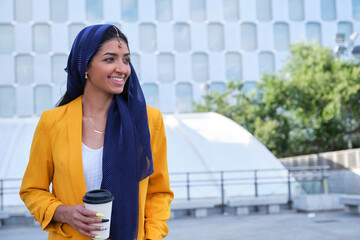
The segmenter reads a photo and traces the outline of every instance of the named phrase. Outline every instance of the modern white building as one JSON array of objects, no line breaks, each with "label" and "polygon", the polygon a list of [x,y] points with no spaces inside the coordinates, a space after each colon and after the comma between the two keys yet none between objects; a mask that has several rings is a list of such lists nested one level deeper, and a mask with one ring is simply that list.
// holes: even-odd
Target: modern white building
[{"label": "modern white building", "polygon": [[80,30],[87,25],[98,23],[110,23],[119,26],[129,39],[133,62],[141,81],[148,104],[158,108],[164,113],[191,112],[193,101],[199,101],[205,93],[200,86],[208,86],[212,90],[223,91],[228,80],[241,78],[245,83],[245,91],[253,88],[263,73],[274,72],[280,69],[289,53],[289,44],[307,40],[311,41],[315,40],[328,47],[335,46],[335,33],[344,33],[347,40],[351,32],[360,32],[360,0],[75,0],[0,0],[0,118],[25,118],[39,116],[43,110],[52,108],[66,89],[66,75],[64,70],[73,39]]}]

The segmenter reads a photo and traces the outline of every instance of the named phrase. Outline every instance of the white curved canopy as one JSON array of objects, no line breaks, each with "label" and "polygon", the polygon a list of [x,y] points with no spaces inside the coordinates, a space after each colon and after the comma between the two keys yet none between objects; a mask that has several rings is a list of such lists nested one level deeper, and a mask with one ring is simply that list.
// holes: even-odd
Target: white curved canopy
[{"label": "white curved canopy", "polygon": [[253,169],[283,168],[283,166],[278,160],[267,148],[245,129],[233,121],[217,113],[193,113],[189,114],[167,115],[164,118],[168,143],[169,172],[200,171],[236,170]]},{"label": "white curved canopy", "polygon": [[[179,181],[186,181],[186,175],[181,172],[214,172],[205,174],[190,174],[190,180],[206,179],[206,187],[192,187],[190,191],[191,197],[199,198],[206,197],[219,197],[221,188],[219,184],[220,174],[215,171],[251,170],[256,169],[285,169],[272,153],[246,130],[231,120],[216,113],[194,113],[186,114],[164,115],[164,119],[168,145],[168,164],[172,188],[175,194],[175,198],[180,199],[188,197],[186,187],[178,187]],[[34,117],[26,119],[0,119],[0,179],[7,178],[21,178],[25,170],[27,163],[34,130],[39,119]],[[249,177],[249,185],[226,186],[225,196],[254,195],[253,172],[238,172],[236,173],[225,173],[224,178],[230,178]],[[286,194],[287,189],[285,184],[267,184],[259,188],[259,194]],[[17,196],[5,198],[5,203],[18,204],[19,200]],[[274,173],[284,179],[286,178],[286,171]],[[269,176],[270,172],[261,172],[258,176]],[[191,182],[192,185],[197,183]]]},{"label": "white curved canopy", "polygon": [[[233,121],[217,113],[192,113],[190,114],[184,114],[166,115],[164,118],[168,143],[168,160],[169,170],[172,182],[172,188],[175,193],[175,198],[187,198],[186,179],[186,174],[173,174],[181,172],[213,172],[208,174],[190,174],[190,198],[214,197],[219,198],[221,194],[220,171],[224,171],[225,196],[228,197],[255,195],[254,178],[254,170],[258,169],[257,175],[259,184],[258,189],[258,195],[282,194],[281,195],[287,194],[287,184],[286,186],[287,171],[277,158],[260,142],[251,134],[245,129]],[[193,187],[193,185],[207,185],[211,182],[210,186],[197,186]],[[269,183],[281,181],[283,183]],[[269,171],[269,169],[279,169],[277,170]],[[181,184],[183,187],[176,187]],[[205,183],[201,181],[206,179]]]}]

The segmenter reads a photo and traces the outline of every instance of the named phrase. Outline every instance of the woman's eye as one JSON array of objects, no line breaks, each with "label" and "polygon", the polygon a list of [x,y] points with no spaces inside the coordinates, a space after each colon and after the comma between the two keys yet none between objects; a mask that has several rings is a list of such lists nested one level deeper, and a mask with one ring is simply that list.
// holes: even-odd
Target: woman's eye
[{"label": "woman's eye", "polygon": [[114,60],[114,58],[110,57],[112,58],[107,58],[103,61],[108,62],[113,62]]},{"label": "woman's eye", "polygon": [[127,58],[123,60],[125,62],[123,63],[129,64],[131,60],[129,59],[131,58]]}]

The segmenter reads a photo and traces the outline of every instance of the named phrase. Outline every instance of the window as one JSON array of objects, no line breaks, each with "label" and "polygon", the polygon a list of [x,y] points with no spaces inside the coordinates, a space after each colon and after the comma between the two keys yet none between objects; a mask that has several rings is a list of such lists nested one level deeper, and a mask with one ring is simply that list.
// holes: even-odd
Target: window
[{"label": "window", "polygon": [[274,26],[274,47],[276,50],[283,51],[287,51],[289,46],[289,29],[288,24],[284,23],[275,23]]},{"label": "window", "polygon": [[338,25],[338,33],[342,33],[345,34],[345,41],[348,41],[349,40],[349,36],[353,33],[353,27],[351,22],[339,22]]},{"label": "window", "polygon": [[14,41],[15,43],[14,34],[14,28],[12,25],[8,24],[0,24],[0,54],[5,53],[10,53],[14,51]]},{"label": "window", "polygon": [[355,20],[360,21],[360,0],[352,0],[352,11],[353,17]]},{"label": "window", "polygon": [[300,21],[304,20],[304,5],[303,0],[289,0],[289,16],[290,20],[295,21]]},{"label": "window", "polygon": [[142,85],[142,89],[146,100],[146,104],[156,108],[159,108],[159,93],[158,86],[155,84],[151,84],[147,83]]},{"label": "window", "polygon": [[50,3],[50,19],[55,22],[66,22],[68,19],[68,1],[66,0],[58,1],[60,0],[51,0]]},{"label": "window", "polygon": [[51,66],[52,82],[56,83],[57,84],[65,83],[67,79],[67,75],[65,71],[64,70],[67,64],[67,62],[68,56],[65,54],[56,54],[51,57]]},{"label": "window", "polygon": [[261,52],[259,55],[259,70],[260,74],[270,74],[274,73],[275,69],[275,65],[274,54],[271,52]]},{"label": "window", "polygon": [[212,91],[216,92],[220,94],[224,93],[226,89],[226,84],[222,82],[212,82],[209,87],[210,91]]},{"label": "window", "polygon": [[192,54],[192,77],[194,81],[201,82],[207,81],[209,77],[208,76],[208,56],[204,53],[196,53]]},{"label": "window", "polygon": [[190,49],[190,28],[188,24],[184,23],[178,23],[174,25],[174,46],[175,50],[180,52],[189,51]]},{"label": "window", "polygon": [[322,19],[326,21],[335,20],[336,18],[336,5],[335,0],[321,0],[321,13]]},{"label": "window", "polygon": [[192,110],[193,96],[192,89],[192,85],[189,83],[178,83],[176,86],[176,111],[179,112],[191,112]]},{"label": "window", "polygon": [[50,37],[50,29],[49,25],[45,24],[36,24],[34,25],[33,26],[33,51],[41,53],[45,53],[50,51],[51,47],[50,46],[51,42]]},{"label": "window", "polygon": [[243,23],[241,26],[241,40],[243,50],[252,51],[257,49],[257,34],[256,25],[252,23]]},{"label": "window", "polygon": [[129,22],[134,22],[138,20],[138,0],[122,0],[121,3],[121,8],[122,20]]},{"label": "window", "polygon": [[102,21],[103,17],[103,7],[102,0],[86,0],[86,19],[91,22],[98,22]]},{"label": "window", "polygon": [[208,25],[208,46],[209,50],[214,51],[219,51],[223,50],[224,46],[223,39],[223,26],[220,24],[214,23],[212,23]]},{"label": "window", "polygon": [[84,28],[86,27],[84,26],[86,25],[78,23],[80,24],[71,24],[69,27],[69,49],[73,48],[72,47],[72,45],[78,33]]},{"label": "window", "polygon": [[15,59],[16,69],[16,82],[21,84],[25,84],[29,85],[29,84],[33,83],[33,57],[29,55],[17,55]]},{"label": "window", "polygon": [[193,1],[189,1],[190,5],[190,12],[191,20],[196,21],[204,21],[206,18],[206,9],[205,0],[191,0]]},{"label": "window", "polygon": [[158,21],[171,21],[172,19],[172,4],[171,0],[156,0],[156,17]]},{"label": "window", "polygon": [[141,24],[139,28],[140,32],[139,36],[140,40],[140,49],[145,52],[152,52],[156,50],[156,34],[155,25],[153,24],[147,23],[143,23],[145,24]]},{"label": "window", "polygon": [[237,0],[223,0],[223,15],[225,20],[228,21],[237,21],[239,18],[239,1]]},{"label": "window", "polygon": [[270,0],[256,0],[256,7],[257,19],[260,21],[271,21],[272,19],[272,1]]},{"label": "window", "polygon": [[11,86],[0,86],[0,117],[11,117],[15,114],[16,104],[15,89]]},{"label": "window", "polygon": [[164,82],[170,82],[174,81],[175,70],[174,69],[174,57],[172,54],[164,53],[163,53],[158,55],[158,77],[159,81]]},{"label": "window", "polygon": [[133,65],[133,69],[134,68],[139,79],[140,81],[141,75],[140,58],[139,54],[135,53],[131,53],[131,64]]},{"label": "window", "polygon": [[314,22],[310,22],[306,24],[306,37],[310,42],[315,41],[316,41],[321,44],[321,27],[319,23]]},{"label": "window", "polygon": [[34,110],[35,114],[39,116],[44,111],[49,109],[53,107],[52,101],[53,103],[52,96],[52,88],[49,86],[43,85],[39,85],[41,86],[36,86],[34,90]]},{"label": "window", "polygon": [[230,52],[226,54],[226,79],[229,80],[238,80],[242,78],[242,62],[241,55],[238,53],[234,52]]},{"label": "window", "polygon": [[32,0],[15,0],[14,4],[15,16],[15,20],[18,22],[28,22],[32,20]]}]

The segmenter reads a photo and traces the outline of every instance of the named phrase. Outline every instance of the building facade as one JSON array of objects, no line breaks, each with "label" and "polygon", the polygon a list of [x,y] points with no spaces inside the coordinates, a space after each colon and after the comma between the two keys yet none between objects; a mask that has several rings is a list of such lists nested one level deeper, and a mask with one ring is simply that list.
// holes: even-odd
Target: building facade
[{"label": "building facade", "polygon": [[317,41],[326,47],[335,47],[335,33],[344,33],[347,40],[352,32],[360,32],[360,0],[75,0],[0,0],[0,118],[22,118],[38,116],[45,110],[53,107],[66,90],[66,74],[64,70],[72,42],[79,31],[85,26],[100,23],[110,23],[118,26],[128,37],[131,51],[131,60],[139,76],[148,104],[160,109],[163,113],[192,112],[192,101],[199,101],[206,92],[206,87],[219,92],[224,91],[226,82],[232,79],[243,79],[245,92],[253,88],[263,73],[272,73],[281,69],[289,53],[289,45],[294,42],[309,41]]}]

